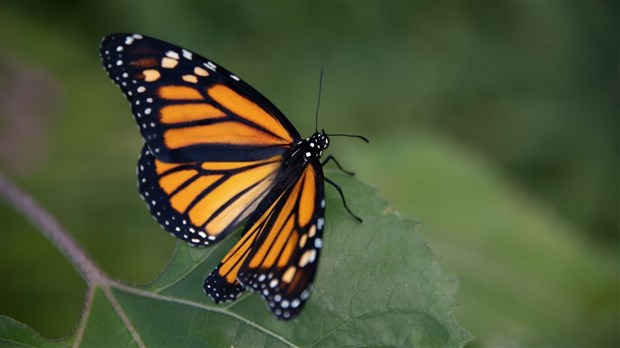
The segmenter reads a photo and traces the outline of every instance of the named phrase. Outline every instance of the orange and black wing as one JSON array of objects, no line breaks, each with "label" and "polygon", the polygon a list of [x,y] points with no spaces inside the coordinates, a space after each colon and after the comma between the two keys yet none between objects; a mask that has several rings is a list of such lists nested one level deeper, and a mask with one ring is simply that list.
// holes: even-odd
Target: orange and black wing
[{"label": "orange and black wing", "polygon": [[250,86],[225,69],[211,61],[185,49],[156,39],[136,34],[114,34],[103,39],[100,50],[103,65],[110,78],[119,86],[131,105],[133,114],[146,144],[138,162],[139,189],[153,216],[166,231],[193,245],[204,246],[215,243],[230,232],[249,215],[272,187],[274,177],[281,165],[283,155],[300,135],[277,108]]},{"label": "orange and black wing", "polygon": [[173,163],[192,162],[205,162],[250,161],[263,160],[285,152],[300,135],[280,111],[262,95],[229,71],[211,61],[192,52],[172,44],[152,38],[136,34],[115,34],[104,38],[101,44],[100,51],[103,65],[110,78],[119,86],[131,105],[134,116],[142,135],[152,154],[161,161]]},{"label": "orange and black wing", "polygon": [[161,161],[152,155],[151,151],[145,144],[138,162],[138,185],[141,196],[147,204],[152,215],[165,230],[191,245],[203,247],[217,242],[234,230],[236,226],[251,214],[272,187],[277,173],[281,165],[281,156],[276,156],[263,160],[248,162],[209,162],[169,163]]},{"label": "orange and black wing", "polygon": [[295,162],[284,169],[276,185],[254,212],[246,225],[243,237],[223,259],[219,266],[209,275],[204,284],[204,290],[217,302],[234,300],[245,289],[249,289],[261,294],[273,313],[280,319],[289,319],[298,314],[310,294],[312,282],[315,276],[322,240],[325,206],[322,168],[317,159],[305,163]]}]

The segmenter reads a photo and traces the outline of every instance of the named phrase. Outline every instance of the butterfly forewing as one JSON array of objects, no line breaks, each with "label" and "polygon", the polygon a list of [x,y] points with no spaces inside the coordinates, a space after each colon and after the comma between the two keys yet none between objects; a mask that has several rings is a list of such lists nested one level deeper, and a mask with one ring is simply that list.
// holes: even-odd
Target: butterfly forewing
[{"label": "butterfly forewing", "polygon": [[261,160],[285,152],[294,140],[299,138],[299,134],[277,108],[251,87],[230,72],[209,60],[183,48],[155,39],[135,34],[114,34],[103,39],[100,49],[104,68],[112,79],[121,89],[131,104],[133,113],[143,137],[155,157],[166,162],[243,161]]},{"label": "butterfly forewing", "polygon": [[131,105],[134,117],[146,143],[138,164],[140,192],[154,217],[164,229],[192,245],[203,246],[215,243],[232,231],[248,215],[271,188],[274,175],[280,168],[282,157],[299,134],[278,109],[256,91],[237,77],[211,61],[183,48],[156,39],[134,34],[116,34],[104,38],[101,44],[101,55],[104,67],[112,79],[121,89]]}]

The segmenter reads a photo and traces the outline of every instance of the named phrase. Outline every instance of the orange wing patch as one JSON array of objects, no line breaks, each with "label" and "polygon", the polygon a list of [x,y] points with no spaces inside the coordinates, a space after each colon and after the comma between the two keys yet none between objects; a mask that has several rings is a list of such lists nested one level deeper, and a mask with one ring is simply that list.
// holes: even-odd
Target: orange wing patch
[{"label": "orange wing patch", "polygon": [[221,118],[226,116],[225,113],[209,104],[203,103],[196,104],[178,104],[166,106],[161,109],[160,116],[161,123],[170,124],[197,121],[201,120]]},{"label": "orange wing patch", "polygon": [[247,191],[242,198],[238,199],[225,208],[207,223],[206,227],[207,233],[211,235],[219,233],[236,219],[245,219],[256,207],[260,201],[268,191],[272,183],[272,179],[264,180]]},{"label": "orange wing patch", "polygon": [[[173,208],[179,213],[185,214],[190,206],[195,202],[196,198],[213,185],[217,180],[221,179],[222,175],[203,175],[201,176],[194,176],[195,180],[187,180],[184,184],[190,183],[189,185],[171,195],[170,202]],[[189,212],[190,221],[197,226],[201,226],[210,215],[202,214],[196,216],[199,211],[195,205]]]},{"label": "orange wing patch", "polygon": [[242,123],[231,121],[225,121],[207,125],[170,129],[164,132],[164,138],[167,148],[176,149],[199,144],[216,144],[239,145],[257,146],[290,145],[287,141],[274,136]]},{"label": "orange wing patch", "polygon": [[237,115],[269,131],[287,143],[291,143],[293,140],[283,126],[272,116],[259,106],[253,102],[240,95],[230,88],[224,85],[218,84],[208,88],[208,95],[215,101]]},{"label": "orange wing patch", "polygon": [[162,189],[168,194],[170,194],[177,189],[183,184],[187,182],[195,176],[198,175],[198,170],[184,170],[176,171],[170,174],[165,176],[160,179],[159,183]]},{"label": "orange wing patch", "polygon": [[193,88],[184,86],[170,85],[159,87],[158,92],[159,97],[165,100],[199,100],[204,99],[200,92]]},{"label": "orange wing patch", "polygon": [[303,182],[303,187],[299,201],[299,209],[298,220],[299,226],[304,227],[310,222],[310,220],[315,212],[316,198],[316,188],[314,187],[316,184],[316,180],[314,171],[310,170],[305,172],[305,176]]}]

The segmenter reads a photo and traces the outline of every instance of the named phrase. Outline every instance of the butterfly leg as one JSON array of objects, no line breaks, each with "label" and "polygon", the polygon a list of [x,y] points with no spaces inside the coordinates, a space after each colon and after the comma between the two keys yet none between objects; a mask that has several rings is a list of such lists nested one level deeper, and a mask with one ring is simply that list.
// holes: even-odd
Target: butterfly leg
[{"label": "butterfly leg", "polygon": [[328,161],[332,160],[337,166],[341,171],[351,176],[355,174],[355,173],[344,169],[336,159],[331,155],[330,155],[321,163],[323,167],[324,166],[326,165]]},{"label": "butterfly leg", "polygon": [[345,198],[345,197],[341,188],[341,187],[327,177],[324,177],[325,181],[332,185],[339,193],[342,199],[343,204],[345,208],[352,217],[353,217],[361,223],[363,222],[363,220],[351,211],[347,205]]}]

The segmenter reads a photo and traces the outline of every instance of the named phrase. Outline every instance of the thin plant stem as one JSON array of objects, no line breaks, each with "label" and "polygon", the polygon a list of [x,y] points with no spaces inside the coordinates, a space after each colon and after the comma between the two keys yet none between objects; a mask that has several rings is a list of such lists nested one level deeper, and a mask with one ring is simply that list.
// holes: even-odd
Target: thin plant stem
[{"label": "thin plant stem", "polygon": [[13,205],[15,209],[29,220],[46,238],[52,242],[79,272],[85,278],[88,283],[96,283],[105,284],[107,277],[80,246],[70,237],[69,233],[62,228],[53,217],[40,206],[27,194],[21,190],[8,180],[4,175],[0,174],[0,194],[4,200]]},{"label": "thin plant stem", "polygon": [[15,185],[0,172],[0,197],[11,205],[31,222],[47,238],[52,242],[87,281],[88,288],[81,319],[77,327],[73,344],[74,348],[80,347],[82,341],[85,334],[92,309],[93,301],[97,288],[102,289],[104,295],[134,340],[137,346],[141,348],[146,347],[145,343],[114,294],[114,290],[162,301],[176,303],[230,316],[255,328],[291,347],[297,346],[276,333],[227,309],[209,306],[193,301],[179,299],[148,291],[127,285],[106,275],[94,262],[82,248],[73,240],[68,232],[48,213],[27,194]]},{"label": "thin plant stem", "polygon": [[137,331],[111,291],[110,286],[117,283],[105,274],[92,260],[88,255],[71,237],[69,233],[61,227],[57,221],[28,195],[7,179],[4,175],[0,174],[0,196],[31,222],[54,246],[58,248],[61,252],[86,280],[88,285],[88,294],[85,305],[85,310],[78,326],[78,334],[74,347],[79,346],[88,319],[92,301],[92,295],[97,286],[101,288],[117,314],[139,347],[146,347]]}]

